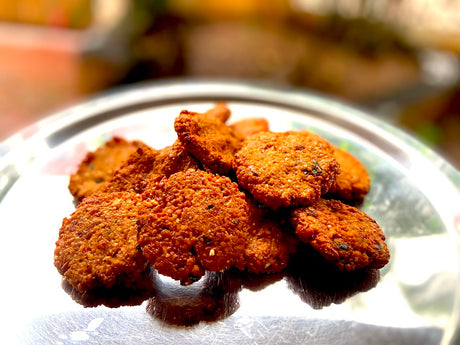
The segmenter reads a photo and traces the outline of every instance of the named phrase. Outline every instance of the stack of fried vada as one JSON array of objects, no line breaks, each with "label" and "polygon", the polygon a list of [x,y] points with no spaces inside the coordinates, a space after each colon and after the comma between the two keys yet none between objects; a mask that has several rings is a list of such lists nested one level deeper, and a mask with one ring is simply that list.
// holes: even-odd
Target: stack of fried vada
[{"label": "stack of fried vada", "polygon": [[220,103],[204,113],[183,110],[173,122],[178,139],[172,145],[158,150],[138,141],[129,142],[121,138],[114,138],[95,151],[88,153],[70,179],[69,190],[79,203],[75,211],[62,222],[54,254],[54,265],[72,287],[81,293],[96,288],[109,288],[115,285],[136,286],[141,284],[147,268],[151,268],[186,285],[197,281],[208,271],[222,271],[232,267],[258,274],[281,272],[288,264],[290,255],[297,250],[299,241],[306,243],[341,270],[379,269],[389,262],[389,253],[383,232],[373,219],[351,204],[364,198],[370,188],[369,176],[363,164],[349,153],[333,145],[317,134],[307,131],[272,132],[264,118],[246,119],[227,125],[231,110],[224,103]]}]

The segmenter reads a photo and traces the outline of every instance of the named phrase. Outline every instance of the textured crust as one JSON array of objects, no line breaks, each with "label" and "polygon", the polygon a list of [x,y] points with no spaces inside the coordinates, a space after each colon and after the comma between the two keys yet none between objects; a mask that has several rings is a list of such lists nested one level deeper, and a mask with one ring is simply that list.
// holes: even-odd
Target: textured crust
[{"label": "textured crust", "polygon": [[139,242],[147,259],[158,272],[188,284],[198,279],[204,274],[204,270],[215,271],[221,271],[235,264],[242,255],[245,247],[245,234],[243,224],[246,218],[247,204],[244,193],[240,192],[237,185],[227,178],[192,169],[185,172],[180,172],[162,180],[155,186],[146,190],[145,197],[151,200],[153,206],[141,215],[140,224]]},{"label": "textured crust", "polygon": [[237,153],[233,164],[239,184],[250,192],[256,200],[275,210],[282,207],[309,205],[319,199],[322,194],[326,193],[334,181],[336,176],[339,172],[339,165],[335,159],[331,145],[318,135],[308,132],[288,132],[278,133],[266,131],[255,134],[247,138],[243,143],[242,147]]},{"label": "textured crust", "polygon": [[179,139],[191,154],[212,171],[221,174],[227,174],[231,170],[233,157],[235,153],[241,146],[241,141],[230,127],[217,118],[208,114],[190,112],[183,110],[175,120],[174,127]]},{"label": "textured crust", "polygon": [[237,185],[228,178],[201,171],[190,170],[173,174],[170,178],[159,181],[156,186],[150,186],[143,196],[153,205],[141,215],[139,241],[145,255],[149,261],[160,273],[182,281],[185,285],[199,279],[206,271],[220,271],[233,266],[254,273],[269,273],[281,271],[287,264],[293,247],[277,223],[256,206],[254,202],[238,189]]},{"label": "textured crust", "polygon": [[106,192],[131,191],[138,193],[142,193],[149,183],[149,180],[165,176],[167,177],[176,172],[186,170],[190,168],[199,168],[199,162],[188,153],[180,142],[176,141],[173,145],[164,148],[160,150],[156,150],[146,146],[137,149],[114,174],[103,190]]},{"label": "textured crust", "polygon": [[295,239],[285,232],[266,210],[258,208],[252,201],[248,200],[248,228],[246,232],[246,244],[243,257],[242,255],[243,262],[237,266],[241,269],[245,269],[251,273],[275,273],[280,272],[287,266],[290,255],[295,251],[296,245]]},{"label": "textured crust", "polygon": [[248,137],[259,132],[268,131],[269,129],[269,125],[268,121],[264,118],[249,118],[247,119],[243,119],[233,123],[230,126],[239,138],[243,140]]},{"label": "textured crust", "polygon": [[64,218],[57,242],[54,254],[54,264],[58,270],[77,291],[82,292],[96,288],[109,288],[116,286],[136,287],[143,276],[142,272],[147,268],[147,263],[138,247],[137,236],[137,230],[138,210],[141,203],[141,197],[133,193],[119,193],[101,194],[97,193],[84,199],[72,215],[68,218]]},{"label": "textured crust", "polygon": [[151,173],[157,160],[159,154],[157,150],[147,146],[143,146],[130,155],[128,159],[121,165],[119,169],[115,171],[113,175],[103,188],[104,192],[129,192],[141,193],[146,188]]},{"label": "textured crust", "polygon": [[118,169],[127,158],[140,147],[144,146],[143,142],[137,141],[129,142],[119,137],[115,137],[93,152],[89,152],[80,164],[76,173],[71,175],[68,187],[71,194],[79,201],[103,188],[112,175],[114,171]]},{"label": "textured crust", "polygon": [[[318,135],[307,131],[276,133],[269,131],[267,120],[253,118],[226,125],[230,112],[226,104],[221,103],[204,113],[184,111],[174,120],[178,139],[173,145],[159,150],[151,148],[139,141],[129,142],[120,138],[114,138],[94,152],[88,154],[69,184],[72,194],[82,201],[70,217],[63,220],[55,250],[55,266],[76,291],[86,294],[90,291],[119,287],[131,289],[142,288],[148,280],[148,269],[155,268],[160,273],[189,284],[199,279],[207,271],[221,271],[233,266],[252,273],[277,273],[284,269],[300,241],[305,242],[340,269],[346,271],[367,268],[382,268],[390,259],[383,232],[375,221],[361,211],[331,198],[339,198],[344,201],[361,199],[369,191],[370,181],[365,167],[352,155],[332,145]],[[229,177],[217,175],[230,173]],[[275,213],[281,207],[287,208]]]},{"label": "textured crust", "polygon": [[157,162],[153,171],[153,174],[164,176],[168,177],[173,174],[181,171],[185,171],[189,169],[194,169],[198,170],[201,166],[198,160],[188,153],[183,144],[177,139],[174,144],[171,146],[166,147],[160,150],[157,158]]},{"label": "textured crust", "polygon": [[344,201],[361,201],[369,191],[370,187],[370,177],[364,165],[355,157],[351,154],[340,148],[334,146],[334,155],[339,164],[341,169],[339,174],[337,176],[335,181],[327,193],[327,197]]},{"label": "textured crust", "polygon": [[337,266],[340,270],[351,271],[358,269],[369,268],[378,269],[387,264],[390,256],[385,241],[385,235],[376,222],[363,212],[356,208],[335,200],[326,200],[322,199],[312,206],[294,210],[291,215],[291,221],[299,238],[304,242],[308,243],[323,256]]}]

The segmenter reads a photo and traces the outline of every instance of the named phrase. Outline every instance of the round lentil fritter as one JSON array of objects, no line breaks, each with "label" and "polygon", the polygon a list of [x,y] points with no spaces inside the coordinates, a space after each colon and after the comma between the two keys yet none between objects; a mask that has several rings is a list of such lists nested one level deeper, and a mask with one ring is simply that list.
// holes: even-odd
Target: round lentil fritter
[{"label": "round lentil fritter", "polygon": [[138,246],[137,238],[138,230],[138,209],[142,202],[140,195],[126,192],[118,193],[97,193],[84,199],[70,217],[63,220],[54,254],[54,264],[58,270],[77,291],[82,292],[96,288],[109,288],[116,286],[136,287],[143,276],[142,272],[147,268],[147,262]]},{"label": "round lentil fritter", "polygon": [[357,269],[370,268],[379,269],[388,263],[390,255],[385,242],[385,234],[374,220],[362,211],[352,206],[347,205],[337,200],[328,200],[322,199],[313,205],[308,207],[295,209],[291,215],[291,221],[301,241],[308,243],[324,257],[333,263],[341,270],[352,271]]},{"label": "round lentil fritter", "polygon": [[205,270],[214,271],[221,271],[235,264],[243,255],[246,242],[245,226],[246,220],[247,203],[244,193],[240,192],[237,185],[228,178],[197,170],[190,169],[184,172],[179,172],[161,180],[154,185],[149,186],[144,193],[144,197],[152,204],[151,208],[147,208],[141,215],[140,220],[139,242],[146,257],[152,265],[161,274],[169,276],[186,284],[196,281],[203,275]]},{"label": "round lentil fritter", "polygon": [[320,196],[328,191],[340,169],[339,165],[334,157],[334,152],[331,145],[324,139],[318,135],[306,131],[298,132],[291,131],[280,133],[267,131],[257,133],[245,139],[240,150],[236,154],[233,164],[239,184],[250,192],[256,200],[275,210],[281,207],[312,205]]}]

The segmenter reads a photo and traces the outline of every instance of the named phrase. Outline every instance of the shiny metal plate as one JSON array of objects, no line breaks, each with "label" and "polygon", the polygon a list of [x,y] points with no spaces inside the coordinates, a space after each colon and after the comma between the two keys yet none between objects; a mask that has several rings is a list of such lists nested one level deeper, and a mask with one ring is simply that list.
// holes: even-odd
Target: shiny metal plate
[{"label": "shiny metal plate", "polygon": [[[182,80],[178,79],[114,91],[52,116],[0,144],[0,259],[2,278],[0,289],[1,344],[355,344],[453,344],[459,342],[460,277],[459,273],[460,191],[460,174],[440,156],[414,138],[362,111],[301,89],[276,89],[232,82]],[[207,275],[192,286],[185,287],[152,272],[153,293],[148,300],[136,305],[136,299],[123,302],[135,305],[86,307],[81,303],[92,296],[72,296],[61,283],[61,278],[53,264],[53,249],[62,220],[74,210],[73,200],[67,189],[68,178],[88,150],[93,150],[114,135],[143,140],[157,149],[169,145],[175,140],[173,121],[181,109],[204,111],[218,101],[226,101],[232,110],[231,122],[246,117],[266,117],[274,131],[306,128],[317,132],[335,144],[349,150],[365,164],[371,175],[372,187],[361,208],[379,223],[386,235],[391,254],[390,263],[379,271],[355,274],[337,274],[320,265],[312,267],[310,254],[295,257],[284,274],[269,276],[251,276],[231,271]],[[109,303],[109,296],[98,296]]]}]

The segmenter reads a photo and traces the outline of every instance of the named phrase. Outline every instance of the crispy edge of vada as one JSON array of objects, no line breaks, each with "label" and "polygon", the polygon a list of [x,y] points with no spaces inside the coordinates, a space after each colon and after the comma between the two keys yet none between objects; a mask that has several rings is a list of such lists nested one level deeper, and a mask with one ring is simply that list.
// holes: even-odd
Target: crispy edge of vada
[{"label": "crispy edge of vada", "polygon": [[314,205],[293,210],[290,217],[291,222],[297,235],[301,241],[308,243],[325,258],[337,266],[340,270],[351,271],[358,269],[371,268],[376,269],[381,268],[388,263],[390,256],[385,240],[385,235],[375,220],[362,211],[353,206],[347,205],[337,200],[329,200],[321,199]]},{"label": "crispy edge of vada", "polygon": [[264,118],[245,118],[230,124],[230,126],[239,138],[243,140],[248,137],[259,132],[269,131],[269,125],[268,121]]},{"label": "crispy edge of vada", "polygon": [[220,120],[220,121],[225,123],[230,117],[231,115],[231,111],[227,104],[224,102],[219,102],[205,112],[206,115],[213,117]]},{"label": "crispy edge of vada", "polygon": [[347,203],[358,203],[364,199],[365,195],[369,192],[371,183],[370,182],[370,178],[366,168],[363,163],[350,153],[334,145],[334,155],[339,164],[341,169],[334,182],[325,197],[333,199],[338,199]]}]

